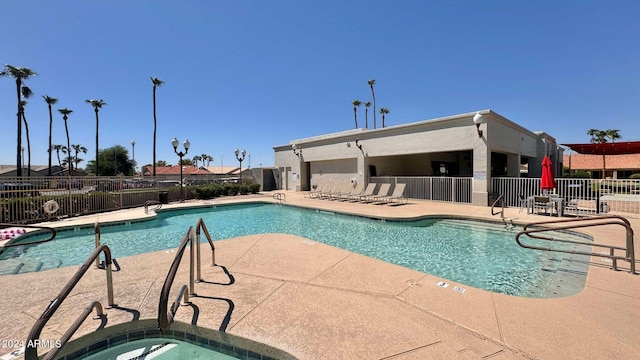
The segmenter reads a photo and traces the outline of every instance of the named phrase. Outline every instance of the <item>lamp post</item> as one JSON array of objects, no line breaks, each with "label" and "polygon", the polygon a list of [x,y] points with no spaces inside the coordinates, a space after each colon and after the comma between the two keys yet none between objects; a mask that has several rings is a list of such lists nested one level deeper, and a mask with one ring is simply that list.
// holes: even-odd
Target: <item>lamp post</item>
[{"label": "lamp post", "polygon": [[244,159],[246,155],[246,152],[244,148],[241,152],[240,152],[238,148],[236,148],[234,153],[235,153],[236,158],[239,162],[240,166],[240,183],[242,183],[242,162]]},{"label": "lamp post", "polygon": [[178,149],[179,142],[175,136],[172,141],[172,145],[174,149],[174,151],[179,157],[180,177],[180,181],[181,195],[180,202],[184,202],[184,192],[183,179],[182,160],[183,156],[185,156],[188,152],[189,146],[190,148],[190,143],[188,139],[185,139],[184,143],[183,144],[185,150],[183,153],[182,151],[178,152],[177,147]]},{"label": "lamp post", "polygon": [[133,140],[131,141],[132,149],[132,153],[133,161],[134,169],[133,167],[134,172],[134,176],[136,175],[136,171],[135,154],[135,144],[136,144],[135,140]]}]

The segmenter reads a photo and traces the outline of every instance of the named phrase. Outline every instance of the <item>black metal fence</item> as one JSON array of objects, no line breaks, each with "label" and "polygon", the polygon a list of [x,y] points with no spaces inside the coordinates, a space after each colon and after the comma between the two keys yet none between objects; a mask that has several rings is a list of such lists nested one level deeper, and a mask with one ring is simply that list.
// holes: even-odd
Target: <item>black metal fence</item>
[{"label": "black metal fence", "polygon": [[[152,178],[117,177],[66,177],[58,177],[0,178],[0,223],[32,223],[62,218],[141,206],[148,200],[156,200],[177,201],[181,198],[180,181],[173,178],[156,177]],[[185,200],[193,198],[192,190],[197,185],[222,181],[218,179],[200,178],[196,180],[184,180],[184,196]]]}]

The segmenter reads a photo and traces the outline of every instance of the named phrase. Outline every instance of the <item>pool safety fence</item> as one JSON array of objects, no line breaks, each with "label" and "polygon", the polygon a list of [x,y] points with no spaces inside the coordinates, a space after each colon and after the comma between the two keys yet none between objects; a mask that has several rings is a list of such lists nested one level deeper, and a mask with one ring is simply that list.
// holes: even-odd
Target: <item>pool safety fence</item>
[{"label": "pool safety fence", "polygon": [[504,202],[506,207],[520,207],[522,199],[543,195],[549,195],[562,198],[565,215],[573,215],[578,216],[604,214],[612,212],[624,214],[640,214],[640,180],[626,179],[594,179],[556,178],[556,188],[548,191],[540,190],[540,178],[524,178],[496,177],[491,179],[491,189],[493,193],[504,195]]}]

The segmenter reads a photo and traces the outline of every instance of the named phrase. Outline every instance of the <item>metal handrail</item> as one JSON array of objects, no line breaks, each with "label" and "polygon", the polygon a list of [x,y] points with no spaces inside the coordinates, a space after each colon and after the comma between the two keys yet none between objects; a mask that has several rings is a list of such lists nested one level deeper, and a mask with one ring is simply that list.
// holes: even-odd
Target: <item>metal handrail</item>
[{"label": "metal handrail", "polygon": [[[196,295],[194,274],[195,270],[194,263],[194,256],[197,260],[197,280],[202,282],[201,269],[201,257],[200,252],[201,240],[201,231],[203,231],[210,245],[212,253],[212,262],[211,266],[215,266],[215,248],[210,234],[203,219],[199,218],[196,223],[195,232],[193,227],[189,227],[180,244],[162,288],[159,302],[158,321],[158,326],[161,331],[167,329],[173,321],[177,308],[177,303],[180,297],[184,295],[183,304],[189,302],[189,296]],[[190,251],[189,269],[190,273],[189,286],[187,291],[187,285],[183,285],[176,300],[168,312],[168,299],[171,288],[187,245],[189,243]]]},{"label": "metal handrail", "polygon": [[[211,266],[215,266],[215,247],[212,239],[204,221],[201,217],[196,221],[196,226],[195,230],[197,246],[196,248],[197,266],[197,274],[196,281],[202,281],[201,268],[201,257],[200,252],[201,240],[201,229],[203,230],[205,237],[206,237],[211,248],[212,259],[211,262]],[[193,288],[193,284],[192,283],[191,294],[195,293]]]},{"label": "metal handrail", "polygon": [[170,291],[182,258],[184,254],[187,244],[190,243],[190,284],[193,284],[193,264],[194,246],[193,227],[189,227],[180,244],[177,252],[171,265],[161,291],[159,303],[158,318],[158,328],[162,331],[166,330],[173,321],[173,317],[175,313],[168,312],[168,299]]},{"label": "metal handrail", "polygon": [[[107,280],[107,289],[108,305],[111,307],[115,306],[113,298],[113,291],[111,265],[112,261],[110,249],[107,245],[101,245],[92,253],[77,271],[54,300],[53,299],[47,308],[36,322],[29,333],[25,350],[25,360],[38,360],[37,349],[37,341],[44,327],[63,302],[80,280],[86,272],[95,258],[99,256],[101,252],[104,252],[105,258],[105,264]],[[63,343],[60,347],[64,345]]]},{"label": "metal handrail", "polygon": [[[554,220],[531,223],[524,226],[522,231],[516,235],[516,241],[518,245],[524,248],[584,255],[602,257],[612,259],[612,266],[614,270],[618,270],[617,264],[617,260],[630,261],[630,274],[636,274],[635,254],[634,245],[634,233],[629,221],[624,217],[616,215],[609,215],[584,219],[570,219]],[[599,226],[603,225],[620,225],[626,228],[626,246],[623,247],[560,239],[556,239],[548,236],[534,235],[542,232],[572,229]],[[586,252],[554,249],[523,244],[520,240],[521,235],[525,235],[535,239],[578,244],[606,248],[610,250],[609,254],[604,254],[592,252]],[[579,223],[569,225],[548,227],[529,230],[528,227],[550,224],[561,224],[563,223]],[[614,250],[622,250],[626,252],[624,256],[615,256]]]},{"label": "metal handrail", "polygon": [[154,211],[159,209],[162,207],[162,203],[156,200],[148,200],[144,203],[145,213],[146,214],[148,214],[148,207],[152,205],[158,205],[156,209]]},{"label": "metal handrail", "polygon": [[[492,215],[501,214],[501,218],[504,218],[504,211],[505,207],[504,198],[504,194],[501,194],[493,203],[491,207],[491,213]],[[494,209],[496,205],[499,202],[501,202],[501,211],[497,212],[494,212]]]},{"label": "metal handrail", "polygon": [[285,193],[274,193],[273,196],[273,198],[279,201],[280,203],[285,202],[286,202],[286,197]]},{"label": "metal handrail", "polygon": [[[98,222],[96,221],[94,224],[95,244],[95,248],[99,248],[101,241],[101,232],[100,227]],[[98,268],[100,267],[100,261],[99,257],[96,257],[95,262],[95,267]]]},{"label": "metal handrail", "polygon": [[42,360],[47,360],[54,359],[57,354],[62,350],[62,346],[66,344],[71,338],[81,325],[91,313],[94,308],[96,309],[96,319],[104,318],[105,317],[101,303],[97,301],[93,301],[81,314],[75,321],[67,331],[61,338],[59,342],[58,346],[56,346],[44,356]]},{"label": "metal handrail", "polygon": [[50,231],[51,235],[48,239],[25,242],[8,243],[4,244],[2,248],[0,248],[0,255],[4,250],[6,248],[30,245],[42,243],[47,242],[52,240],[56,237],[57,233],[56,229],[51,227],[40,226],[34,225],[19,225],[8,223],[0,223],[0,228],[11,227],[30,228]]}]

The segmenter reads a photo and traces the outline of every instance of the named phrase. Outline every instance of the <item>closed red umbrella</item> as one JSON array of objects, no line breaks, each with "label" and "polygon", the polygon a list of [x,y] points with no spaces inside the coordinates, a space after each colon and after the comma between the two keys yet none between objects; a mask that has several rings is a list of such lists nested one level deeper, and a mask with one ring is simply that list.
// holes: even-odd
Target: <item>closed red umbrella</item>
[{"label": "closed red umbrella", "polygon": [[544,190],[548,190],[556,188],[556,184],[553,173],[552,163],[549,157],[545,155],[542,162],[542,171],[540,187]]}]

